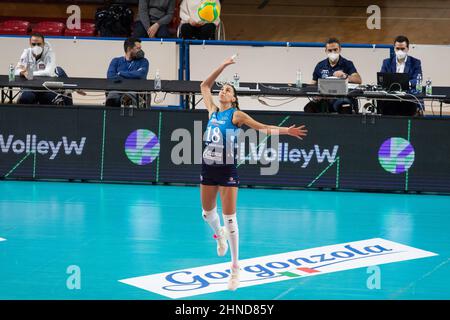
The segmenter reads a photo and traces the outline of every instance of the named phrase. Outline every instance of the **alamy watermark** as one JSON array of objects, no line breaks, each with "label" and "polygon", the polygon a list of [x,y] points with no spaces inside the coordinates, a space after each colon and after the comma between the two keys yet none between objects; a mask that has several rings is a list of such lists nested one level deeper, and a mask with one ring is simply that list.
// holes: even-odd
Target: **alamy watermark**
[{"label": "alamy watermark", "polygon": [[66,23],[66,25],[67,29],[71,30],[76,29],[81,29],[81,8],[77,5],[71,5],[67,7],[66,13],[71,15],[67,18]]},{"label": "alamy watermark", "polygon": [[66,281],[66,285],[67,289],[72,290],[80,290],[81,288],[81,270],[79,266],[75,265],[71,265],[67,267],[66,272],[69,276]]},{"label": "alamy watermark", "polygon": [[171,141],[176,142],[171,151],[171,160],[174,165],[195,164],[221,165],[234,164],[238,166],[252,164],[262,165],[260,171],[261,175],[275,175],[279,172],[280,162],[296,164],[303,168],[307,168],[312,162],[333,164],[337,157],[339,146],[335,145],[330,148],[323,148],[317,144],[310,148],[300,148],[302,141],[295,138],[295,143],[280,142],[279,132],[272,130],[269,135],[263,130],[248,129],[244,130],[226,129],[225,134],[217,127],[208,127],[203,134],[202,121],[194,121],[193,136],[191,130],[184,128],[178,128],[171,133]]},{"label": "alamy watermark", "polygon": [[381,270],[379,266],[372,266],[367,268],[367,274],[371,274],[368,278],[366,284],[368,289],[370,290],[377,289],[377,290],[381,289]]},{"label": "alamy watermark", "polygon": [[366,12],[367,14],[371,14],[368,18],[366,22],[366,25],[369,30],[375,30],[373,29],[380,30],[381,28],[381,8],[377,5],[370,5],[369,7],[368,5]]}]

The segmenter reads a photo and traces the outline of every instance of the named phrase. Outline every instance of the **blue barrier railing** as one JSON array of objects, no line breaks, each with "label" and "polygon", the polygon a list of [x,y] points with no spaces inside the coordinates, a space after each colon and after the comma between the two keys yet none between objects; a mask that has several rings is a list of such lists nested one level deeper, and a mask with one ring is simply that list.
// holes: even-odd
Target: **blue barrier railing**
[{"label": "blue barrier railing", "polygon": [[[322,47],[325,45],[323,43],[309,42],[280,42],[258,41],[245,41],[223,40],[185,40],[186,43],[191,44],[200,45],[198,44],[211,45],[222,45],[245,46],[259,46],[257,47],[265,46],[288,47]],[[386,48],[390,49],[394,47],[392,45],[376,44],[355,44],[347,43],[342,45],[342,47],[353,48]]]}]

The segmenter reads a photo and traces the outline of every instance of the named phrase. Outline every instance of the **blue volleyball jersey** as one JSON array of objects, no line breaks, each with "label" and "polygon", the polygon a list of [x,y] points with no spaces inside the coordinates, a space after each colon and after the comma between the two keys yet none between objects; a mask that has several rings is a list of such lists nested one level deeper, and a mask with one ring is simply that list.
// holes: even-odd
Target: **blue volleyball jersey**
[{"label": "blue volleyball jersey", "polygon": [[205,146],[203,152],[203,163],[214,166],[232,165],[236,165],[236,150],[235,150],[239,128],[232,123],[233,115],[237,108],[231,108],[221,112],[217,111],[212,114],[208,122],[204,136]]}]

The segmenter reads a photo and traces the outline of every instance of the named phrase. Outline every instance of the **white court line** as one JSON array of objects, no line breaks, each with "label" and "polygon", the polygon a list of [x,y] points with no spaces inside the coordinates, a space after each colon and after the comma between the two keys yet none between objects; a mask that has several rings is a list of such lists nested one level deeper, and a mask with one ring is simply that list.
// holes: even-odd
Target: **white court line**
[{"label": "white court line", "polygon": [[6,241],[6,239],[0,237],[0,241]]}]

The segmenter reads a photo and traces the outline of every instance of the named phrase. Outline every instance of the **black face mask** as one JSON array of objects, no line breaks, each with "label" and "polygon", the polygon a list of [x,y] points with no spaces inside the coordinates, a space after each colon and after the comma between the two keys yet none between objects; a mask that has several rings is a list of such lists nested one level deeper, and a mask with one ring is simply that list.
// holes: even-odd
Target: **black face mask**
[{"label": "black face mask", "polygon": [[143,50],[139,50],[135,55],[134,59],[137,60],[143,59],[145,56],[145,54]]}]

